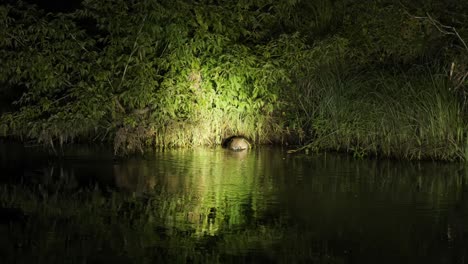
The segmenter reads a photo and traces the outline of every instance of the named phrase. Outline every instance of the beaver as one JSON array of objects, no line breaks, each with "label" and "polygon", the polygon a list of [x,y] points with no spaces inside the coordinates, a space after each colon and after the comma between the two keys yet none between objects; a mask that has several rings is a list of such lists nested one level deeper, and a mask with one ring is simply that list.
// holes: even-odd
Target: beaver
[{"label": "beaver", "polygon": [[223,147],[227,148],[234,151],[240,151],[245,150],[251,147],[250,143],[249,142],[246,138],[239,136],[233,136],[226,139],[223,144]]}]

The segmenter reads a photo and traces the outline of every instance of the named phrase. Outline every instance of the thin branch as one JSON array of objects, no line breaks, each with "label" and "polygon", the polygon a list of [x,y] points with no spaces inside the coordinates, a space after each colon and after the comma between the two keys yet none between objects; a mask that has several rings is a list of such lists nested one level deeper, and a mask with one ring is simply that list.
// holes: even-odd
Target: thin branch
[{"label": "thin branch", "polygon": [[26,47],[27,45],[21,40],[15,36],[7,32],[6,35],[11,38],[17,41],[21,46]]},{"label": "thin branch", "polygon": [[137,43],[140,36],[145,22],[147,17],[147,15],[145,15],[143,19],[142,23],[137,34],[136,38],[134,42],[132,51],[129,57],[125,66],[124,71],[122,75],[120,84],[119,85],[119,89],[123,83],[130,61],[134,54],[137,50]]},{"label": "thin branch", "polygon": [[468,47],[466,43],[461,37],[455,27],[443,25],[443,24],[431,17],[429,13],[426,13],[429,20],[441,33],[446,34],[455,35],[462,43],[465,49],[468,51]]},{"label": "thin branch", "polygon": [[[88,48],[87,50],[86,47],[84,45],[77,40],[75,35],[72,33],[69,34],[74,41],[80,45],[81,49],[82,49],[86,52],[89,52]],[[64,25],[66,30],[69,32],[70,31],[67,25]]]},{"label": "thin branch", "polygon": [[405,11],[408,15],[409,16],[415,19],[424,20],[426,20],[430,22],[437,30],[443,34],[448,35],[453,35],[457,37],[457,38],[462,44],[465,50],[468,52],[468,46],[464,40],[460,35],[456,29],[455,27],[445,25],[435,19],[428,13],[425,14],[428,16],[417,16],[411,15],[405,8]]}]

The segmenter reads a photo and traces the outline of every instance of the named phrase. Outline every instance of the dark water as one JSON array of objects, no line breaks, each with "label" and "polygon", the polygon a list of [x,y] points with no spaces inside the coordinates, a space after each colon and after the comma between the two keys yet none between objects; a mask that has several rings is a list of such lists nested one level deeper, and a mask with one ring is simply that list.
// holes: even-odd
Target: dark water
[{"label": "dark water", "polygon": [[279,148],[260,148],[245,152],[231,152],[221,149],[172,150],[144,156],[114,160],[110,151],[100,148],[77,147],[68,150],[59,158],[9,144],[2,143],[0,149],[1,183],[0,212],[0,254],[11,263],[27,262],[32,259],[49,263],[100,263],[108,260],[117,263],[151,263],[160,262],[213,263],[464,263],[468,262],[468,213],[467,172],[464,164],[449,164],[429,162],[401,162],[385,160],[356,160],[344,155],[323,154],[305,155],[289,155]]}]

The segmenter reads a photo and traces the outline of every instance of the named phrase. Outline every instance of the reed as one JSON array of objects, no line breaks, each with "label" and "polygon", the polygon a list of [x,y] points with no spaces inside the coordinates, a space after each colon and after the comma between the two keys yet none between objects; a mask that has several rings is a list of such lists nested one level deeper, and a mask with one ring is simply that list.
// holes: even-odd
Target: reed
[{"label": "reed", "polygon": [[370,156],[381,156],[408,159],[465,160],[465,137],[466,123],[463,118],[464,114],[462,104],[459,98],[451,89],[445,76],[425,70],[408,73],[374,73],[364,72],[351,74],[335,68],[327,69],[315,78],[301,85],[307,97],[300,100],[300,108],[296,108],[296,116],[308,117],[304,119],[297,119],[307,131],[312,140],[302,148],[317,150],[334,150],[350,152],[357,157]]}]

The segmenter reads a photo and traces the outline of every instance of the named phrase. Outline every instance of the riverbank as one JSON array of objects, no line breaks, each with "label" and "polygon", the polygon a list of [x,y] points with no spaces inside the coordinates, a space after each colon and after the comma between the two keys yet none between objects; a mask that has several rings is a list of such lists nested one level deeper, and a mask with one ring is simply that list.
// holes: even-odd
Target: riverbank
[{"label": "riverbank", "polygon": [[[255,145],[269,144],[284,145],[293,153],[299,151],[311,152],[331,151],[346,152],[358,158],[373,157],[419,160],[465,161],[467,157],[466,141],[467,121],[463,102],[444,74],[431,72],[427,69],[417,71],[390,73],[382,71],[378,72],[356,73],[327,68],[304,79],[290,91],[283,91],[284,97],[276,102],[278,107],[269,114],[244,113],[232,119],[215,107],[199,109],[200,117],[196,120],[187,120],[161,124],[150,118],[143,120],[132,128],[125,126],[117,130],[113,142],[117,154],[130,154],[135,151],[143,152],[149,148],[190,148],[194,147],[220,145],[223,139],[233,134],[246,136]],[[49,135],[39,139],[47,148],[61,143]],[[2,119],[10,118],[10,124],[16,123],[19,114],[5,114]],[[92,138],[77,134],[77,141],[92,142]],[[96,130],[98,135],[104,131]],[[217,111],[219,116],[212,116]],[[61,132],[57,132],[60,140]]]},{"label": "riverbank", "polygon": [[[427,159],[450,161],[466,160],[468,155],[466,104],[468,47],[454,26],[446,33],[437,30],[443,21],[466,21],[462,11],[450,12],[429,4],[421,16],[412,15],[422,11],[409,1],[398,5],[376,2],[370,5],[345,1],[320,1],[316,3],[285,1],[248,2],[244,3],[202,1],[195,5],[189,0],[180,0],[176,6],[170,1],[110,2],[103,5],[100,1],[90,0],[63,13],[20,2],[0,6],[0,34],[6,36],[0,43],[3,66],[0,71],[0,94],[5,105],[0,106],[0,135],[55,149],[61,145],[77,142],[113,144],[115,155],[133,154],[150,149],[190,148],[221,145],[224,139],[234,136],[243,136],[255,145],[277,144],[307,151],[337,151],[350,153],[356,157],[376,156],[415,160]],[[461,23],[456,25],[463,30],[468,23]],[[455,10],[467,8],[460,4]]]}]

